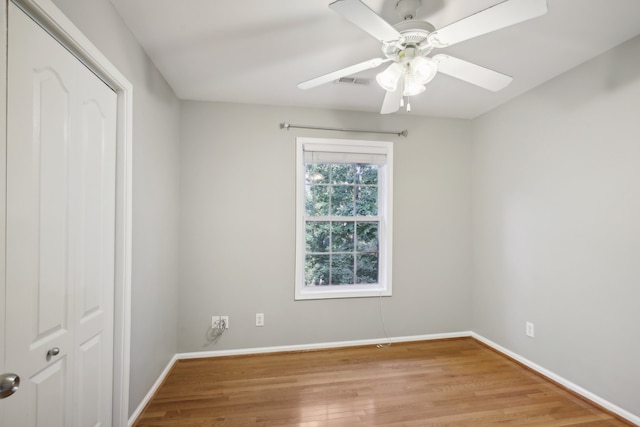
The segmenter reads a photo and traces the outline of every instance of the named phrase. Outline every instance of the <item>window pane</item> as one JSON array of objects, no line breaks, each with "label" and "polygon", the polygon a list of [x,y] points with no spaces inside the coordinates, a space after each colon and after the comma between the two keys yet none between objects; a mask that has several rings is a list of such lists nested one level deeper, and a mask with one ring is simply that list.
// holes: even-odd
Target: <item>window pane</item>
[{"label": "window pane", "polygon": [[307,255],[305,258],[305,286],[321,286],[329,284],[330,256],[328,255]]},{"label": "window pane", "polygon": [[331,164],[331,184],[354,184],[355,165],[351,164]]},{"label": "window pane", "polygon": [[378,165],[362,164],[356,164],[355,167],[355,181],[357,184],[361,184],[378,185]]},{"label": "window pane", "polygon": [[307,185],[305,188],[305,204],[306,214],[310,216],[326,216],[329,214],[330,192],[330,186]]},{"label": "window pane", "polygon": [[332,233],[331,237],[332,245],[331,252],[352,252],[354,247],[354,222],[332,222]]},{"label": "window pane", "polygon": [[356,224],[357,245],[356,252],[378,252],[378,222],[360,222]]},{"label": "window pane", "polygon": [[374,216],[378,215],[378,188],[374,186],[357,186],[356,207],[356,211],[358,216]]},{"label": "window pane", "polygon": [[393,249],[391,245],[393,200],[389,197],[393,184],[393,143],[385,141],[348,141],[318,138],[297,137],[296,158],[300,163],[296,165],[296,213],[295,217],[296,249],[295,266],[296,300],[335,298],[366,297],[391,294],[391,265]]},{"label": "window pane", "polygon": [[354,283],[354,256],[349,254],[350,255],[333,255],[331,258],[331,284],[336,285],[345,285]]},{"label": "window pane", "polygon": [[356,283],[361,284],[378,283],[378,258],[377,254],[358,254],[357,258],[356,275],[357,273]]},{"label": "window pane", "polygon": [[340,216],[354,216],[354,187],[345,185],[336,185],[331,187],[333,188],[331,199],[331,215]]},{"label": "window pane", "polygon": [[330,222],[307,222],[305,235],[306,245],[306,252],[310,253],[321,252],[329,252],[330,236]]},{"label": "window pane", "polygon": [[326,164],[305,164],[305,182],[307,185],[316,184],[329,184],[330,165]]}]

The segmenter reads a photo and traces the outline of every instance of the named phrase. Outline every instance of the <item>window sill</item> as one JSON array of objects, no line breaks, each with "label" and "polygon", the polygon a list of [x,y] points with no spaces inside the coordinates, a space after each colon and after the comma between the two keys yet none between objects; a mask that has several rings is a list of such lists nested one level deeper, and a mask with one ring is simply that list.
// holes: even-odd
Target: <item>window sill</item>
[{"label": "window sill", "polygon": [[296,290],[295,300],[337,299],[344,298],[363,298],[387,296],[392,296],[392,293],[390,289],[379,287],[351,285],[344,285],[340,286],[329,286],[307,287]]}]

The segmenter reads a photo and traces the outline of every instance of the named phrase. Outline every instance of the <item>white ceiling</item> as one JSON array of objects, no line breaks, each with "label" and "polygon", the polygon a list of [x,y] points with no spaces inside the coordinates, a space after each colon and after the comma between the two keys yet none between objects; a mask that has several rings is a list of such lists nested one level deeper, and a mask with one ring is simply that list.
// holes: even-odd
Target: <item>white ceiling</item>
[{"label": "white ceiling", "polygon": [[[297,89],[297,83],[375,57],[382,57],[379,42],[328,8],[329,0],[110,0],[114,5],[176,94],[180,99],[328,108],[378,112],[385,94],[373,79],[369,87],[328,84],[305,91]],[[548,0],[548,13],[544,16],[438,51],[511,75],[515,80],[504,90],[493,93],[439,73],[422,94],[412,98],[412,114],[445,117],[474,118],[625,41],[640,34],[640,0]],[[417,18],[428,20],[437,29],[502,1],[500,0],[424,0]],[[399,21],[394,9],[397,0],[362,0],[391,24]],[[357,75],[373,78],[382,68]]]}]

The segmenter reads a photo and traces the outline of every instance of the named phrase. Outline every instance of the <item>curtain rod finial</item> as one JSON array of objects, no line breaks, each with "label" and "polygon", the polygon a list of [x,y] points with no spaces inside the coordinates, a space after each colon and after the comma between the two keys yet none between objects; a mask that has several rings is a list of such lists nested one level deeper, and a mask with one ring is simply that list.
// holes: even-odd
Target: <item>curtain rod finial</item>
[{"label": "curtain rod finial", "polygon": [[284,129],[289,130],[290,126],[291,125],[285,122],[282,123],[280,123],[280,129]]},{"label": "curtain rod finial", "polygon": [[406,130],[404,130],[397,135],[402,136],[407,137],[408,135],[408,130],[404,129]]}]

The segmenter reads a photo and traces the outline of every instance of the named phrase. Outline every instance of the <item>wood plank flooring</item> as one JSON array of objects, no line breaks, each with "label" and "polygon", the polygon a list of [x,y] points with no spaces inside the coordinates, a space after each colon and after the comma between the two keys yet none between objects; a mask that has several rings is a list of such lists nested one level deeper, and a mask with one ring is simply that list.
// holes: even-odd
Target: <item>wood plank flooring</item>
[{"label": "wood plank flooring", "polygon": [[187,360],[178,361],[134,426],[139,427],[182,426],[186,427],[225,426],[484,426],[489,425],[512,426],[518,425],[553,426],[631,426],[470,338],[457,339],[396,344],[386,348],[366,347]]}]

